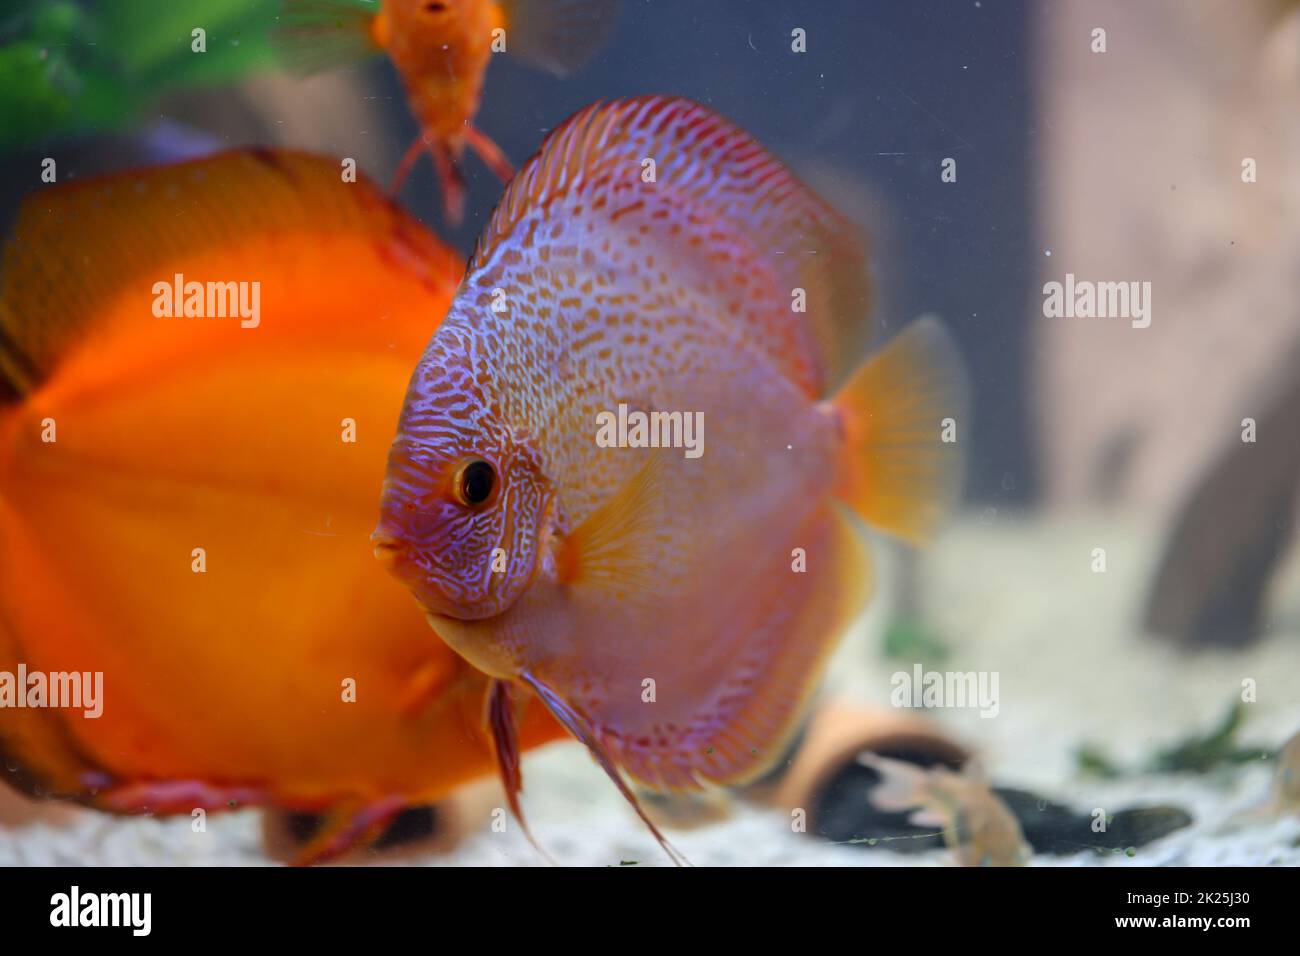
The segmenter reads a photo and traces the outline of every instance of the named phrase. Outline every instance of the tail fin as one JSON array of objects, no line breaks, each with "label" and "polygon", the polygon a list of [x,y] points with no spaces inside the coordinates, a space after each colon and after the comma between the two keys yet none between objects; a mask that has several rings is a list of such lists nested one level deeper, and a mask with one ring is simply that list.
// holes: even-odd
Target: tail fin
[{"label": "tail fin", "polygon": [[838,494],[871,526],[914,544],[925,543],[952,505],[961,487],[961,442],[969,433],[966,418],[966,378],[961,360],[949,334],[937,320],[926,317],[912,324],[864,362],[831,400],[843,425],[847,451]]}]

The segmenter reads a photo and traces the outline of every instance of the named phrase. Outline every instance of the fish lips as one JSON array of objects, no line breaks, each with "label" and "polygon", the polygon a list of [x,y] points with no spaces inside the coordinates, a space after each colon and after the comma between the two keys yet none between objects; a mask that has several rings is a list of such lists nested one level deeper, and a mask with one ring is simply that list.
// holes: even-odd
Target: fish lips
[{"label": "fish lips", "polygon": [[400,534],[388,529],[382,524],[370,535],[375,557],[388,572],[410,589],[420,606],[429,614],[448,615],[454,612],[448,601],[430,583],[428,575],[409,541]]},{"label": "fish lips", "polygon": [[375,530],[370,537],[376,559],[394,576],[402,579],[407,550],[407,546],[402,540],[380,528]]},{"label": "fish lips", "polygon": [[500,612],[497,602],[490,600],[474,602],[457,601],[444,593],[437,585],[419,551],[410,541],[382,523],[370,536],[376,559],[396,578],[408,587],[419,605],[427,614],[446,619],[469,621],[492,617]]}]

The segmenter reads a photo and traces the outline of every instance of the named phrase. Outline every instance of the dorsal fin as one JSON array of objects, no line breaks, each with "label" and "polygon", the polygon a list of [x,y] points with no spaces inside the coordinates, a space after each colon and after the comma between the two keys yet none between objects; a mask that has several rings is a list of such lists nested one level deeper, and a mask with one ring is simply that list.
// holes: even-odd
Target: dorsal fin
[{"label": "dorsal fin", "polygon": [[[526,243],[546,234],[538,225],[594,216],[601,227],[655,240],[656,271],[717,303],[723,320],[746,323],[747,340],[764,350],[777,368],[817,397],[829,394],[857,364],[873,330],[866,320],[871,301],[864,237],[745,132],[701,105],[680,97],[650,96],[593,104],[558,127],[512,181],[479,242],[470,270],[487,268],[513,238]],[[798,289],[804,292],[803,312],[796,310]],[[654,180],[649,180],[647,160],[654,160]]]},{"label": "dorsal fin", "polygon": [[0,398],[27,394],[48,376],[69,344],[97,331],[92,325],[110,312],[101,306],[114,295],[137,292],[147,303],[152,282],[171,279],[170,265],[180,256],[235,243],[254,233],[298,232],[311,229],[375,235],[377,241],[401,244],[412,267],[426,262],[430,275],[451,269],[450,254],[362,175],[354,182],[343,182],[339,160],[302,153],[265,150],[238,150],[186,163],[57,186],[25,198],[0,265]]}]

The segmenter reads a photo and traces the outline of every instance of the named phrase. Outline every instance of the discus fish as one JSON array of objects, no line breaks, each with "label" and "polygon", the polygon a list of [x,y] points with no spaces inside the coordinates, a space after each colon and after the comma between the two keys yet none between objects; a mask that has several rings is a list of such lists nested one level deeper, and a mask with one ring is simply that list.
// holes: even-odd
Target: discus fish
[{"label": "discus fish", "polygon": [[[0,268],[0,673],[102,673],[101,717],[69,709],[0,707],[0,746],[11,784],[118,812],[188,813],[251,804],[327,815],[319,838],[303,847],[302,862],[326,858],[364,840],[403,807],[438,801],[460,782],[493,771],[493,754],[483,719],[487,680],[430,637],[420,611],[374,562],[368,536],[403,390],[429,329],[445,312],[462,270],[459,257],[365,180],[345,183],[336,160],[288,152],[238,151],[194,162],[50,188],[26,198]],[[538,705],[522,715],[520,748],[563,734]],[[227,284],[257,283],[258,322],[243,317]]]},{"label": "discus fish", "polygon": [[405,154],[394,177],[393,192],[397,191],[422,153],[428,151],[438,173],[449,220],[459,222],[463,214],[464,184],[459,167],[464,148],[468,145],[504,183],[510,180],[514,168],[499,147],[472,123],[480,103],[485,72],[494,52],[503,52],[562,76],[580,67],[604,41],[613,24],[613,0],[286,0],[277,36],[289,59],[310,70],[383,51],[399,73],[421,133]]},{"label": "discus fish", "polygon": [[860,763],[877,771],[883,780],[871,791],[869,799],[880,810],[894,812],[919,808],[909,819],[915,825],[942,827],[945,841],[962,866],[1023,866],[1032,854],[1017,820],[1005,804],[989,788],[970,762],[962,773],[956,773],[940,765],[926,770],[909,763],[868,754],[858,756]]},{"label": "discus fish", "polygon": [[[852,515],[911,542],[926,539],[956,491],[956,445],[942,441],[945,418],[961,423],[964,386],[958,356],[938,322],[917,321],[862,363],[871,293],[862,237],[742,130],[688,99],[653,96],[593,105],[561,125],[511,183],[481,239],[454,302],[414,371],[390,456],[375,540],[377,556],[413,590],[438,636],[494,680],[493,722],[508,791],[519,786],[507,728],[513,688],[529,688],[591,753],[640,813],[624,775],[652,789],[684,789],[752,780],[781,756],[837,637],[861,609],[871,587],[870,561]],[[600,447],[598,430],[623,404],[644,416],[623,447]],[[706,426],[698,458],[670,445],[688,415]]]}]

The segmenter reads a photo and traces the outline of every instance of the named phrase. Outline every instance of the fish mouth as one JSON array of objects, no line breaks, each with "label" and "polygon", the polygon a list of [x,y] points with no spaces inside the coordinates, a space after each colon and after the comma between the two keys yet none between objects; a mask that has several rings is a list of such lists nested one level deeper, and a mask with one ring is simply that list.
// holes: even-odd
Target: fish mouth
[{"label": "fish mouth", "polygon": [[400,539],[389,533],[382,530],[375,530],[370,537],[376,558],[388,571],[401,578],[399,566],[406,551],[406,545]]},{"label": "fish mouth", "polygon": [[415,562],[411,560],[412,552],[409,544],[401,537],[385,530],[382,526],[372,533],[370,537],[375,557],[385,570],[410,591],[416,602],[428,615],[443,614],[446,610],[433,591],[428,586]]},{"label": "fish mouth", "polygon": [[431,591],[409,542],[401,536],[387,531],[382,525],[370,535],[374,556],[386,572],[407,588],[415,598],[418,605],[427,611],[441,610],[437,595]]},{"label": "fish mouth", "polygon": [[431,624],[434,617],[449,620],[470,620],[491,615],[487,612],[479,613],[454,605],[430,582],[421,566],[416,549],[403,537],[386,530],[382,525],[370,535],[374,555],[386,571],[409,589],[418,605],[430,618]]}]

